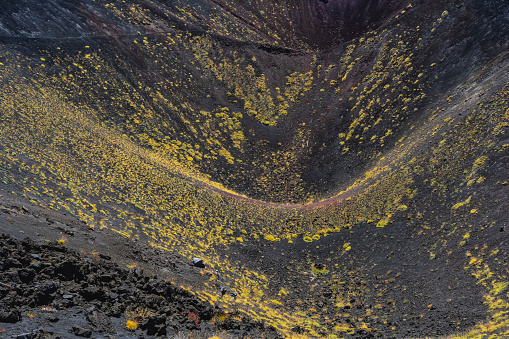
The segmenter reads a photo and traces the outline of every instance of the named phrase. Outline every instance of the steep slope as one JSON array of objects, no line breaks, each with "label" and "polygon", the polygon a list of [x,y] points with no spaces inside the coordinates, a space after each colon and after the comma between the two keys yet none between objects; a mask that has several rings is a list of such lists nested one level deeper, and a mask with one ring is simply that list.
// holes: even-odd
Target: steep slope
[{"label": "steep slope", "polygon": [[[156,248],[178,252],[189,258],[200,256],[212,267],[210,282],[195,291],[202,299],[218,302],[275,326],[282,333],[305,332],[309,335],[407,337],[447,335],[483,323],[471,331],[497,333],[507,331],[505,278],[507,198],[507,91],[509,6],[502,1],[428,2],[390,1],[302,0],[294,2],[258,1],[52,1],[42,2],[8,2],[0,16],[0,78],[1,84],[0,173],[5,189],[24,196],[33,204],[76,216],[92,228],[113,230],[124,236],[148,242]],[[236,299],[221,293],[216,282],[219,278],[239,295]]]}]

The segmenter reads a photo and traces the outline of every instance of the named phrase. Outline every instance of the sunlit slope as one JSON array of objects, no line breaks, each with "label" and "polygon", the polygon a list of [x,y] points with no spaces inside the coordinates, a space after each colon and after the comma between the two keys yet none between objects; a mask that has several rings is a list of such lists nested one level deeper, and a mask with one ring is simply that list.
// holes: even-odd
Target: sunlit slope
[{"label": "sunlit slope", "polygon": [[[167,7],[157,3],[101,3],[76,6],[72,17],[68,11],[51,9],[51,3],[31,10],[36,17],[33,31],[5,23],[6,41],[24,50],[17,52],[27,55],[48,86],[78,106],[94,109],[100,121],[126,135],[135,143],[176,161],[186,168],[193,168],[234,191],[260,200],[288,203],[304,203],[331,196],[345,189],[399,140],[418,118],[430,114],[437,99],[473,74],[466,72],[477,60],[494,58],[498,52],[494,43],[503,37],[476,26],[463,27],[463,19],[450,16],[447,10],[430,9],[427,17],[419,16],[419,10],[411,6],[391,15],[392,25],[364,33],[345,44],[331,45],[327,52],[300,52],[266,47],[270,40],[262,41],[263,24],[240,22],[220,7],[172,5]],[[71,20],[79,21],[78,29],[62,40],[62,31]],[[473,33],[487,46],[470,50],[469,39]],[[200,20],[199,29],[196,17],[205,17],[214,22]],[[69,17],[62,23],[58,16],[64,14]],[[491,32],[497,32],[496,22],[492,22]],[[45,20],[53,21],[52,25],[42,26]],[[56,17],[46,17],[44,13],[55,13]],[[455,30],[458,35],[447,39]]]},{"label": "sunlit slope", "polygon": [[[388,11],[382,26],[377,20],[348,36],[350,40],[333,40],[328,48],[313,44],[271,19],[279,5],[254,2],[225,2],[111,2],[49,2],[40,5],[24,2],[8,7],[2,16],[0,58],[0,176],[5,186],[41,206],[76,215],[91,227],[111,229],[125,236],[146,240],[156,247],[178,251],[187,257],[202,256],[238,294],[237,300],[219,293],[213,283],[192,289],[203,298],[221,303],[272,324],[287,334],[297,324],[311,334],[347,335],[363,328],[373,330],[399,314],[399,307],[415,315],[429,306],[402,291],[388,302],[384,285],[370,282],[370,271],[391,261],[385,257],[371,258],[364,250],[381,242],[363,243],[349,234],[360,227],[383,233],[397,228],[417,238],[445,236],[427,247],[415,241],[406,247],[390,244],[422,259],[461,257],[460,270],[449,268],[470,284],[482,286],[474,292],[460,291],[460,296],[473,295],[492,314],[485,331],[505,330],[508,298],[499,290],[507,284],[501,268],[482,257],[503,261],[507,256],[492,233],[485,235],[483,226],[503,221],[503,198],[491,203],[488,192],[501,190],[499,174],[489,175],[497,162],[507,164],[507,78],[507,5],[470,2],[459,6],[445,1],[434,6],[402,4],[398,11]],[[287,276],[273,272],[287,269],[280,252],[314,251],[328,242],[331,249],[314,256],[327,263],[327,271],[311,271],[322,284],[318,289],[308,280],[314,261],[299,259]],[[248,251],[271,245],[282,264],[269,263],[244,265]],[[328,306],[314,306],[325,292],[332,293]],[[315,31],[288,18],[300,31]],[[285,279],[299,283],[295,290],[287,288]],[[350,286],[352,292],[339,292],[338,285]],[[361,307],[350,310],[353,298]],[[319,2],[321,12],[328,7]]]}]

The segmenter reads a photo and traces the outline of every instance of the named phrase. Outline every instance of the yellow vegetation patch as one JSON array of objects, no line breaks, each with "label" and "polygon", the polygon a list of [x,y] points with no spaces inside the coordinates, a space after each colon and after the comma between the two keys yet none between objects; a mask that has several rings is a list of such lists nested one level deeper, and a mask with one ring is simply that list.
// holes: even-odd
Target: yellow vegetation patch
[{"label": "yellow vegetation patch", "polygon": [[137,330],[139,325],[138,324],[136,321],[132,320],[127,320],[126,323],[126,328],[131,331],[133,331]]},{"label": "yellow vegetation patch", "polygon": [[482,167],[483,167],[488,159],[486,156],[482,156],[475,160],[474,164],[473,164],[472,168],[475,169]]},{"label": "yellow vegetation patch", "polygon": [[472,196],[469,196],[465,201],[461,202],[458,203],[452,206],[452,209],[457,209],[461,207],[470,203]]},{"label": "yellow vegetation patch", "polygon": [[276,238],[272,235],[267,235],[263,238],[265,238],[265,240],[272,241],[276,241]]}]

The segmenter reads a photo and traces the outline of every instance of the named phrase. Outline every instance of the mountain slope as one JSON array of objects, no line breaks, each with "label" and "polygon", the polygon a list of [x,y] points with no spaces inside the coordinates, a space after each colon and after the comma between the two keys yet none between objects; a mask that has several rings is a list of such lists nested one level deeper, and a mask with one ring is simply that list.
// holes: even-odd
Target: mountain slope
[{"label": "mountain slope", "polygon": [[[0,175],[5,189],[25,197],[32,204],[75,216],[92,228],[113,230],[123,236],[147,242],[155,248],[177,252],[188,258],[203,257],[214,270],[210,282],[194,289],[200,298],[220,303],[275,326],[282,333],[305,332],[309,335],[407,337],[447,335],[484,322],[473,332],[502,333],[507,330],[504,266],[507,210],[507,91],[509,6],[502,1],[438,2],[309,0],[288,3],[271,1],[53,1],[38,3],[27,1],[7,3],[0,17],[0,78],[1,84]],[[220,277],[239,297],[223,296],[215,282]]]}]

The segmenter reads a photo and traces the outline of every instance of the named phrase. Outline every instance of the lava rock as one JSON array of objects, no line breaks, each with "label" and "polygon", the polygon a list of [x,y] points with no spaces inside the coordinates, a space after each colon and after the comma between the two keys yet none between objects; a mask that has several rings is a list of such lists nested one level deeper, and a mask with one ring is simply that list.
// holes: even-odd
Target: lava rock
[{"label": "lava rock", "polygon": [[22,265],[20,261],[15,258],[7,258],[4,263],[4,269],[10,268],[15,267],[13,268],[18,268],[22,267]]},{"label": "lava rock", "polygon": [[98,300],[102,300],[104,296],[104,291],[98,287],[96,286],[91,286],[84,288],[81,292],[81,294],[86,301]]},{"label": "lava rock", "polygon": [[50,313],[50,314],[45,315],[45,318],[50,322],[54,323],[59,321],[60,319],[54,314]]},{"label": "lava rock", "polygon": [[199,258],[193,258],[193,264],[195,267],[204,268],[205,268],[205,264],[203,260]]},{"label": "lava rock", "polygon": [[59,284],[55,282],[50,282],[37,286],[36,289],[36,303],[39,305],[47,305],[51,303],[55,298],[57,289],[59,288]]},{"label": "lava rock", "polygon": [[21,281],[25,283],[29,283],[30,282],[35,278],[36,274],[35,270],[33,269],[24,268],[19,270],[18,269],[18,274]]},{"label": "lava rock", "polygon": [[4,310],[0,310],[0,323],[16,323],[22,320],[21,314],[19,311],[15,310],[8,311]]},{"label": "lava rock", "polygon": [[92,335],[92,331],[89,329],[78,326],[73,326],[72,331],[76,336],[84,337],[86,338],[90,338]]},{"label": "lava rock", "polygon": [[86,316],[86,318],[96,331],[101,332],[106,332],[111,331],[112,325],[112,323],[109,317],[105,314],[101,312],[97,311],[93,310],[95,311],[89,312]]},{"label": "lava rock", "polygon": [[150,335],[164,336],[167,334],[166,325],[166,317],[163,315],[154,315],[156,316],[151,316],[147,318],[146,322],[140,327],[145,330],[146,330],[147,334]]}]

